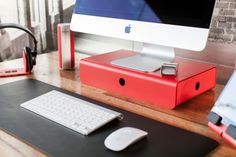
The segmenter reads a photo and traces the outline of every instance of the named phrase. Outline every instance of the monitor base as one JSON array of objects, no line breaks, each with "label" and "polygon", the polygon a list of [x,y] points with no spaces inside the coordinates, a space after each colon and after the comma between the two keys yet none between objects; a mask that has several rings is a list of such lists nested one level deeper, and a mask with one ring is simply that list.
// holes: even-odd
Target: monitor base
[{"label": "monitor base", "polygon": [[163,64],[172,62],[175,56],[174,48],[164,46],[149,44],[143,44],[143,48],[141,53],[136,55],[131,56],[118,59],[112,61],[111,64],[114,65],[122,67],[140,71],[145,72],[153,72],[160,69]]}]

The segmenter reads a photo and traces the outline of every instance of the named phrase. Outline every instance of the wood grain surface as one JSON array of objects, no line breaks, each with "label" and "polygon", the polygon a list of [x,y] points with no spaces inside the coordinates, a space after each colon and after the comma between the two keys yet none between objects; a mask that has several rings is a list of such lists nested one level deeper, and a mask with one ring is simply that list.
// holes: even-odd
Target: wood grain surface
[{"label": "wood grain surface", "polygon": [[[37,65],[35,66],[32,74],[27,76],[22,76],[7,78],[0,78],[0,84],[3,84],[19,80],[31,78],[74,92],[111,105],[158,121],[181,128],[209,137],[216,140],[220,143],[220,146],[213,151],[209,156],[212,157],[220,157],[224,156],[231,157],[236,157],[236,149],[226,142],[218,135],[207,127],[207,116],[213,106],[215,101],[221,92],[224,86],[218,84],[214,89],[207,92],[195,98],[190,100],[173,110],[168,110],[159,108],[149,104],[125,97],[99,89],[85,85],[80,83],[79,72],[79,65],[78,63],[80,59],[88,56],[76,54],[76,62],[77,62],[75,70],[67,71],[63,71],[58,68],[58,57],[57,52],[51,52],[53,53],[43,54],[38,56],[37,61]],[[13,61],[5,62],[0,64],[0,68],[7,67],[20,64],[21,60],[15,60]]]},{"label": "wood grain surface", "polygon": [[0,156],[3,157],[48,157],[48,156],[37,149],[22,141],[13,135],[2,130],[0,130]]}]

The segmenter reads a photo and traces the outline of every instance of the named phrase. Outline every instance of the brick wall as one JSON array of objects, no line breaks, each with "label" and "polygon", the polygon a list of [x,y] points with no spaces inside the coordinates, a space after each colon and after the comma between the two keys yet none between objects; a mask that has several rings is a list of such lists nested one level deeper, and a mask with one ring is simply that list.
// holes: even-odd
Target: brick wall
[{"label": "brick wall", "polygon": [[216,4],[215,9],[213,14],[213,18],[211,26],[211,32],[210,30],[209,40],[211,41],[225,43],[236,43],[236,0],[216,0]]}]

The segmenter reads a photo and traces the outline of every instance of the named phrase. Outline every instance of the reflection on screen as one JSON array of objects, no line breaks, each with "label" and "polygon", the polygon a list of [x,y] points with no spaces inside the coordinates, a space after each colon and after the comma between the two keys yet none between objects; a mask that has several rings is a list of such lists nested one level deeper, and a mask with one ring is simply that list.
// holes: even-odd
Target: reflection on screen
[{"label": "reflection on screen", "polygon": [[113,18],[123,19],[140,21],[160,23],[180,25],[187,26],[199,27],[204,28],[209,28],[211,20],[212,13],[214,8],[215,0],[198,0],[194,1],[186,0],[177,0],[179,1],[173,0],[76,0],[75,11],[76,14],[82,14],[96,16],[100,16],[104,17]]},{"label": "reflection on screen", "polygon": [[75,13],[80,14],[84,14],[89,15],[106,17],[124,19],[141,21],[154,22],[160,23],[161,22],[157,15],[156,15],[145,1],[146,0],[77,0],[75,9]]}]

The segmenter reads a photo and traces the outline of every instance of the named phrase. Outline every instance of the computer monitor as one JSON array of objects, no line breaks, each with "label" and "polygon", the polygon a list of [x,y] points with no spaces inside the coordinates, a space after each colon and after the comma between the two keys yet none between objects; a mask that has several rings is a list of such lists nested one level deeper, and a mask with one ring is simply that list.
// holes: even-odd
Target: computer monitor
[{"label": "computer monitor", "polygon": [[137,55],[113,61],[112,64],[125,67],[143,71],[153,71],[159,68],[163,62],[171,62],[175,56],[174,48],[180,48],[189,50],[200,51],[205,48],[207,42],[210,24],[213,11],[214,10],[215,0],[195,0],[197,1],[181,0],[176,1],[174,0],[76,0],[74,12],[72,17],[71,26],[72,31],[105,36],[118,38],[135,41],[143,43],[143,50]]}]

